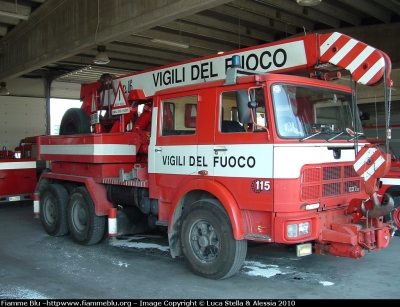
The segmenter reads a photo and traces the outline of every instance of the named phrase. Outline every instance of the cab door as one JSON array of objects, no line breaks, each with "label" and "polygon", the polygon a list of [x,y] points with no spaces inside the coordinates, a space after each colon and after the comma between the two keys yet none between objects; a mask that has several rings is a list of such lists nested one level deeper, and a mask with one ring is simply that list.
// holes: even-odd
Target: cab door
[{"label": "cab door", "polygon": [[[216,119],[215,139],[213,153],[213,164],[214,180],[221,182],[233,195],[242,209],[247,209],[265,211],[273,211],[273,143],[270,136],[271,135],[268,117],[269,116],[263,87],[253,87],[248,87],[228,86],[219,89],[220,105],[219,118]],[[257,103],[254,116],[255,123],[252,122],[248,105],[249,98]]]},{"label": "cab door", "polygon": [[178,186],[182,184],[185,180],[190,180],[192,176],[196,176],[198,169],[198,140],[197,113],[200,106],[199,102],[200,98],[199,92],[187,92],[184,94],[173,94],[158,96],[155,101],[152,117],[152,135],[149,148],[149,169],[150,183],[154,185],[154,189],[150,189],[151,197],[161,199],[167,202],[172,201]]}]

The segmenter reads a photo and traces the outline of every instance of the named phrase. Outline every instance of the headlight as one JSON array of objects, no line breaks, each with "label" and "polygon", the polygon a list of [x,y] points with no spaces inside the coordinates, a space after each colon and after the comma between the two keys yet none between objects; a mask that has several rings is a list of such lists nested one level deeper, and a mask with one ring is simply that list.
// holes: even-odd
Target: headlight
[{"label": "headlight", "polygon": [[304,222],[306,223],[300,223],[299,226],[299,235],[302,236],[300,235],[305,235],[310,233],[310,223],[308,222]]},{"label": "headlight", "polygon": [[291,238],[297,237],[298,233],[297,228],[297,224],[289,224],[287,227],[287,235],[290,239]]},{"label": "headlight", "polygon": [[287,225],[287,237],[290,238],[294,238],[298,236],[306,235],[310,233],[310,222],[305,222],[303,223],[295,224],[291,224]]}]

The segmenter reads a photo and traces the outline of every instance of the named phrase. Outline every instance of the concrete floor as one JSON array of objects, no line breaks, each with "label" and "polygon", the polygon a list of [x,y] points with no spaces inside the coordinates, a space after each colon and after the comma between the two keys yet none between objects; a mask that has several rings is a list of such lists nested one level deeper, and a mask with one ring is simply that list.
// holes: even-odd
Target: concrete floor
[{"label": "concrete floor", "polygon": [[123,238],[112,245],[107,242],[93,246],[80,246],[72,242],[69,236],[59,237],[51,237],[46,234],[39,219],[34,218],[31,202],[21,204],[0,204],[0,299],[149,299],[153,298],[166,299],[339,299],[399,299],[400,268],[400,237],[394,237],[388,248],[368,253],[362,258],[357,260],[326,255],[313,255],[297,258],[294,251],[275,244],[266,244],[249,248],[245,263],[239,273],[225,280],[210,280],[195,275],[187,269],[182,258],[172,259],[168,250],[166,237],[161,235],[136,236]]}]

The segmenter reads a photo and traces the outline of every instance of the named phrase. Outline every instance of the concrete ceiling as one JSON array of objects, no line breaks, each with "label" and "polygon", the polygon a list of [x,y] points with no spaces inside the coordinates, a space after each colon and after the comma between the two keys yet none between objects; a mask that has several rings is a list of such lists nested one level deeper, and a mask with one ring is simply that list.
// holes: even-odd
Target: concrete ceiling
[{"label": "concrete ceiling", "polygon": [[[337,31],[345,33],[387,52],[392,60],[394,68],[400,67],[400,16],[400,0],[322,0],[320,4],[313,6],[301,6],[293,0],[112,0],[0,0],[0,81],[6,81],[18,77],[47,77],[61,81],[82,83],[96,81],[102,72],[118,75],[147,69],[231,50],[257,45],[296,35],[318,31]],[[94,65],[93,59],[97,52],[97,45],[105,45],[110,61],[107,65]],[[3,16],[2,12],[15,13],[19,16]],[[168,41],[176,44],[166,44],[161,41]]]}]

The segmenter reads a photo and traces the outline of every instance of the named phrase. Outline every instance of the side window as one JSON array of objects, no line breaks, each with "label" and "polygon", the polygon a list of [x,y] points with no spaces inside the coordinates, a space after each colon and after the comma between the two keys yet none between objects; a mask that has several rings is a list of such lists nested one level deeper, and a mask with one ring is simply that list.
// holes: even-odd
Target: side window
[{"label": "side window", "polygon": [[[248,107],[248,100],[249,102],[248,92],[246,89],[238,91],[224,92],[221,97],[221,114],[220,131],[223,133],[230,133],[252,131],[266,131],[260,127],[267,127],[265,112],[265,102],[263,88],[257,88],[249,90],[253,98],[250,99],[257,101],[257,105],[254,119],[256,124],[253,128],[253,125]],[[241,117],[238,110],[242,110],[242,115]]]},{"label": "side window", "polygon": [[237,102],[236,95],[236,91],[232,91],[230,92],[226,92],[222,93],[221,102],[221,112],[220,131],[223,133],[231,133],[244,132],[246,131],[243,123],[239,122],[238,119]]},{"label": "side window", "polygon": [[161,136],[180,135],[188,135],[195,134],[196,130],[197,106],[197,96],[187,96],[185,97],[173,98],[163,101],[163,105],[162,124],[162,129]]}]

